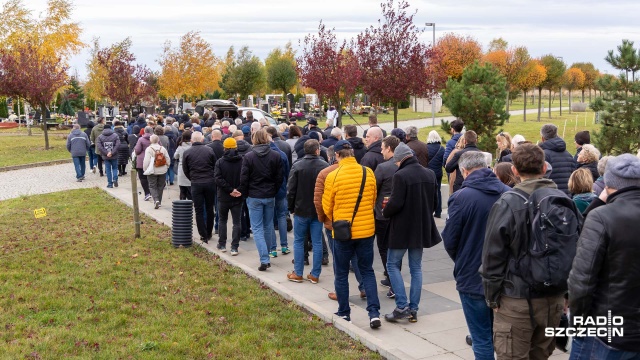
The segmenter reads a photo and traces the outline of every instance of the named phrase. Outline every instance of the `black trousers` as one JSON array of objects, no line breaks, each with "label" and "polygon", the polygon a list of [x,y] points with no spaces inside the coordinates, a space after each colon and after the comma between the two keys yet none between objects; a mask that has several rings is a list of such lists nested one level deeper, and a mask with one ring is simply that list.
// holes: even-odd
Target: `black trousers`
[{"label": "black trousers", "polygon": [[375,229],[376,241],[379,252],[384,268],[384,274],[388,279],[387,266],[388,240],[389,232],[389,228],[390,220],[381,220],[375,219]]},{"label": "black trousers", "polygon": [[126,171],[126,163],[124,164],[119,164],[118,166],[119,176],[121,176],[125,175]]},{"label": "black trousers", "polygon": [[101,176],[104,175],[103,164],[103,159],[101,155],[99,154],[97,154],[97,165],[99,172]]},{"label": "black trousers", "polygon": [[141,184],[145,194],[145,196],[150,195],[150,192],[148,180],[146,175],[144,175],[144,170],[141,168],[136,168],[138,176],[140,183]]},{"label": "black trousers", "polygon": [[[199,234],[203,238],[209,239],[212,237],[214,220],[214,201],[216,189],[214,181],[209,183],[200,183],[196,184],[192,183],[191,188],[192,195],[195,212],[196,222]],[[205,210],[206,212],[206,221],[205,218]]]},{"label": "black trousers", "polygon": [[230,211],[232,218],[232,234],[231,249],[237,249],[239,245],[241,225],[241,218],[243,203],[242,201],[222,201],[218,200],[219,230],[219,237],[218,244],[226,247],[227,238],[228,216]]},{"label": "black trousers", "polygon": [[180,192],[180,200],[192,200],[191,189],[191,187],[189,186],[179,186]]},{"label": "black trousers", "polygon": [[248,238],[250,234],[251,227],[248,209],[246,202],[246,198],[243,202],[242,208],[241,223],[241,229],[240,236],[243,237]]}]

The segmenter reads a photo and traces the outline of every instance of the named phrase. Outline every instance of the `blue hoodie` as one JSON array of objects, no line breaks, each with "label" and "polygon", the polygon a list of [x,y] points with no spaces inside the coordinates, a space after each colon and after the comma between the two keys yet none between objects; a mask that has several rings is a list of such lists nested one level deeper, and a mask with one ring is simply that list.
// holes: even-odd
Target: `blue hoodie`
[{"label": "blue hoodie", "polygon": [[448,216],[442,236],[445,248],[454,263],[454,275],[456,282],[456,289],[460,292],[484,296],[482,281],[479,272],[481,261],[486,226],[489,213],[493,205],[503,193],[512,189],[502,183],[490,169],[484,168],[474,171],[465,179],[460,190],[456,192],[448,199]]},{"label": "blue hoodie", "polygon": [[276,200],[281,200],[286,197],[287,185],[288,180],[290,171],[290,165],[287,158],[286,154],[278,148],[274,142],[270,142],[270,147],[273,151],[277,152],[280,156],[283,164],[282,168],[284,177],[281,185],[278,191],[275,196]]}]

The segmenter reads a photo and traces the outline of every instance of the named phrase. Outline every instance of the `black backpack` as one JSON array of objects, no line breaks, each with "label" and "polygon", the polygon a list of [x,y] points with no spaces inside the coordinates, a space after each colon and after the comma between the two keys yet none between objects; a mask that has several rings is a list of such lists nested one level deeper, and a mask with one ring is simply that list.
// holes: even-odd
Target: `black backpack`
[{"label": "black backpack", "polygon": [[524,200],[527,207],[527,224],[529,228],[528,240],[526,246],[517,259],[512,259],[509,265],[510,271],[519,276],[529,285],[529,300],[532,292],[539,294],[557,294],[568,290],[567,281],[575,255],[583,219],[572,199],[560,190],[552,188],[541,188],[536,190],[530,195],[516,188],[511,192]]}]

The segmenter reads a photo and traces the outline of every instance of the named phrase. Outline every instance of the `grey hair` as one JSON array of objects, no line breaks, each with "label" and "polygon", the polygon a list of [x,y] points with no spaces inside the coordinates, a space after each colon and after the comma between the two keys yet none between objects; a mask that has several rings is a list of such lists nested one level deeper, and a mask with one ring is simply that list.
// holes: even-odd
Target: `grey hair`
[{"label": "grey hair", "polygon": [[145,134],[153,134],[154,132],[154,128],[150,126],[146,126],[144,129]]},{"label": "grey hair", "polygon": [[334,127],[331,131],[331,136],[338,137],[338,136],[342,136],[342,130],[340,128]]},{"label": "grey hair", "polygon": [[488,167],[487,161],[485,156],[482,152],[476,151],[470,151],[462,154],[459,161],[459,167],[469,170]]},{"label": "grey hair", "polygon": [[600,176],[603,176],[605,172],[607,162],[612,158],[614,157],[612,156],[603,156],[598,162],[597,169]]},{"label": "grey hair", "polygon": [[512,147],[515,148],[521,143],[525,141],[526,141],[523,135],[517,134],[512,138],[511,143]]},{"label": "grey hair", "polygon": [[150,138],[150,143],[153,144],[157,144],[159,141],[159,136],[154,134]]},{"label": "grey hair", "polygon": [[226,127],[224,126],[228,127],[230,126],[230,122],[226,120],[224,121],[223,121],[221,125],[224,127]]},{"label": "grey hair", "polygon": [[540,131],[540,135],[546,140],[552,139],[557,137],[557,131],[558,129],[556,125],[552,124],[546,124],[544,125],[543,125]]},{"label": "grey hair", "polygon": [[197,142],[202,142],[204,141],[204,137],[202,133],[198,131],[196,131],[192,134],[191,141],[192,143]]},{"label": "grey hair", "polygon": [[233,134],[232,133],[237,130],[237,126],[233,124],[232,124],[228,126],[229,133]]},{"label": "grey hair", "polygon": [[240,126],[242,123],[242,119],[238,118],[236,118],[235,121],[236,126]]},{"label": "grey hair", "polygon": [[584,144],[582,147],[581,153],[585,152],[584,153],[583,156],[587,158],[591,159],[591,161],[596,161],[601,158],[600,157],[600,151],[594,146],[590,144]]},{"label": "grey hair", "polygon": [[80,129],[80,125],[76,123],[77,124],[73,124],[73,128],[74,130],[79,129]]},{"label": "grey hair", "polygon": [[332,144],[328,149],[327,147],[327,154],[328,158],[333,158],[335,156],[335,152],[334,147]]},{"label": "grey hair", "polygon": [[331,119],[327,119],[326,122],[327,126],[333,126],[333,120]]},{"label": "grey hair", "polygon": [[173,127],[170,125],[165,125],[164,130],[166,135],[167,131],[168,132],[172,131]]},{"label": "grey hair", "polygon": [[433,130],[429,133],[427,140],[428,145],[429,144],[434,143],[442,143],[442,140],[440,136],[437,131]]},{"label": "grey hair", "polygon": [[261,126],[261,124],[257,122],[253,122],[250,127],[252,133],[258,130],[260,130]]},{"label": "grey hair", "polygon": [[417,127],[413,126],[409,126],[405,128],[406,138],[411,139],[417,139],[418,137],[418,131]]},{"label": "grey hair", "polygon": [[214,138],[221,139],[223,134],[221,130],[219,129],[213,129],[211,133],[212,133],[212,139]]}]

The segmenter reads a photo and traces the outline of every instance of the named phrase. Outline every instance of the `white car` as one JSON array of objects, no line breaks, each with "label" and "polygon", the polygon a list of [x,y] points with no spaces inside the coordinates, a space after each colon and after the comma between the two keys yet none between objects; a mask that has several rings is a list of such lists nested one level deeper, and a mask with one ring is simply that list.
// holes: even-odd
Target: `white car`
[{"label": "white car", "polygon": [[277,127],[278,123],[271,115],[257,108],[249,107],[238,107],[238,110],[242,112],[246,119],[246,112],[248,111],[252,111],[253,117],[254,119],[259,121],[264,118],[266,118],[270,125],[276,127]]}]

